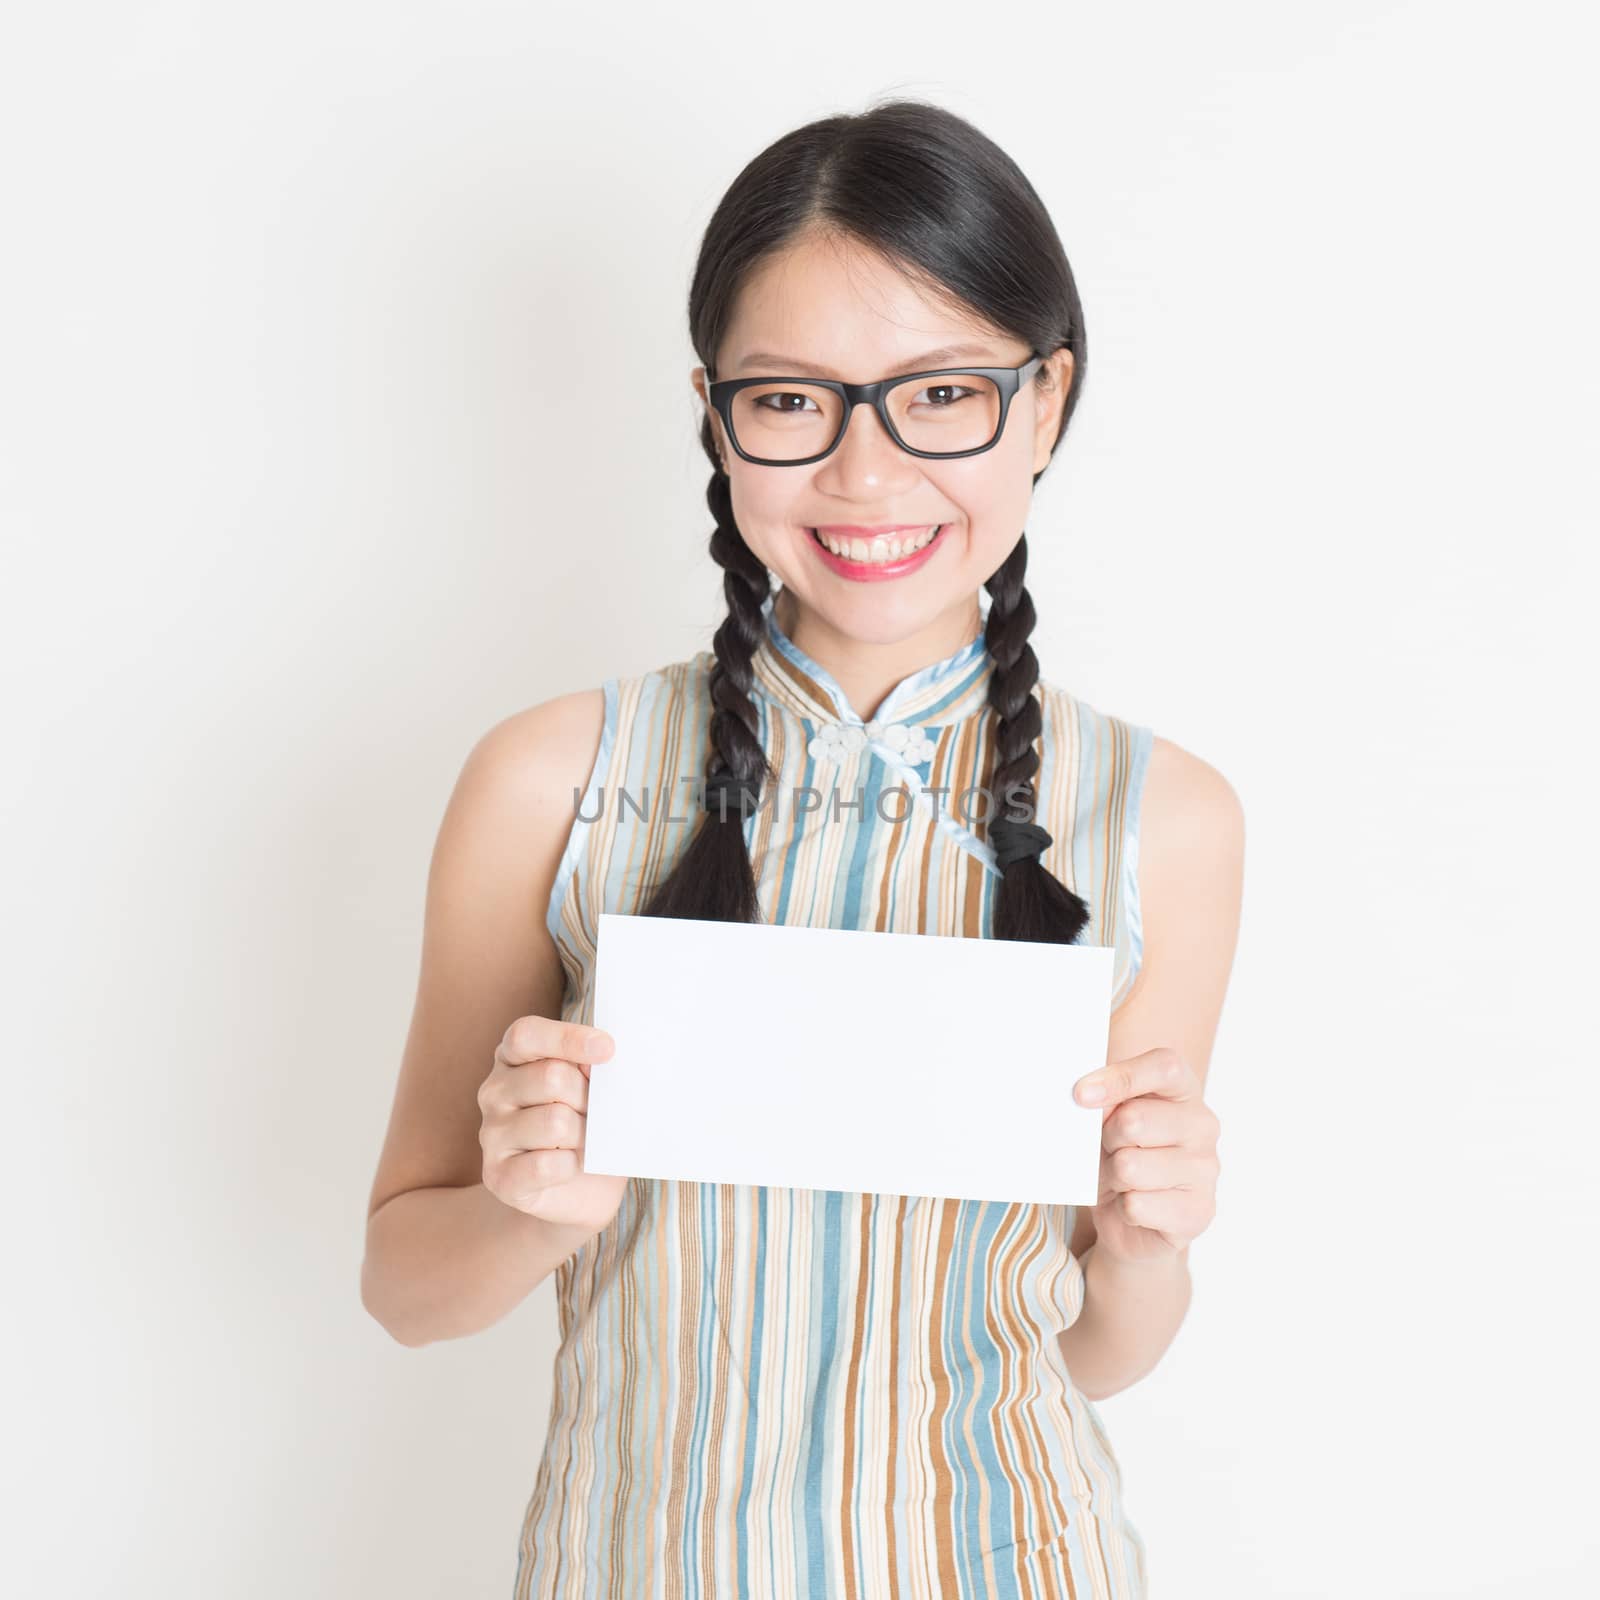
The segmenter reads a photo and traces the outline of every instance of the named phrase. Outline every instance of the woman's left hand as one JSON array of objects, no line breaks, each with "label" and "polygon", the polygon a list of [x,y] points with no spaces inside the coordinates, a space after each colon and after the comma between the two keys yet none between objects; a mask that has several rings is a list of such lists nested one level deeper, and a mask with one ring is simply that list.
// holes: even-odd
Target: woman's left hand
[{"label": "woman's left hand", "polygon": [[[1171,1048],[1160,1047],[1111,1063],[1078,1081],[1073,1093],[1080,1104],[1104,1106],[1098,1204],[1094,1208],[1097,1253],[1142,1265],[1177,1253],[1208,1227],[1214,1216],[1220,1122],[1201,1097],[1201,1084],[1190,1066]],[[1100,1098],[1085,1092],[1093,1085],[1101,1090]]]}]

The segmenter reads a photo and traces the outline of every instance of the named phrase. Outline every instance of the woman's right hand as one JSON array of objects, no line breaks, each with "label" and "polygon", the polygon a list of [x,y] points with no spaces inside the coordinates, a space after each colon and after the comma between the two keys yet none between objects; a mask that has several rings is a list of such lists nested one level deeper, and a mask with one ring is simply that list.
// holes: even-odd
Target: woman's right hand
[{"label": "woman's right hand", "polygon": [[483,1180],[486,1188],[515,1209],[550,1222],[600,1232],[616,1215],[629,1178],[583,1172],[589,1064],[609,1058],[615,1042],[606,1031],[578,1023],[526,1014],[511,1023],[497,1047],[491,1071],[477,1091],[482,1118]]}]

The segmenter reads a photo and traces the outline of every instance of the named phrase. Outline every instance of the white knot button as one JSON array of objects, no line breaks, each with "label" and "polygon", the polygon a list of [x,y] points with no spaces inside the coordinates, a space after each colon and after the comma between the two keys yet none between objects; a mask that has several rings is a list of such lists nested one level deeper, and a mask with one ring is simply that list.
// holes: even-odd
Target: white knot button
[{"label": "white knot button", "polygon": [[880,740],[911,765],[920,765],[934,757],[936,746],[922,729],[902,724],[877,725],[868,723],[867,731],[870,737]]},{"label": "white knot button", "polygon": [[826,723],[820,726],[817,733],[808,741],[807,752],[815,760],[831,760],[841,764],[851,756],[864,749],[867,741],[865,731],[855,724]]},{"label": "white knot button", "polygon": [[911,765],[919,765],[933,758],[936,746],[921,729],[901,724],[882,724],[875,721],[865,724],[823,723],[807,745],[808,754],[814,759],[830,759],[840,763],[864,749],[869,739],[882,743]]}]

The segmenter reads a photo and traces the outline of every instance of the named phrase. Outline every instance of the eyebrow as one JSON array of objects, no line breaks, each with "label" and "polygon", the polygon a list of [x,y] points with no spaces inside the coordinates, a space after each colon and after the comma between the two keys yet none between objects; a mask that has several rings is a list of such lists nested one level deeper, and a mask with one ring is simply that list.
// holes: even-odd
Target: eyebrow
[{"label": "eyebrow", "polygon": [[[983,344],[961,343],[941,347],[928,351],[891,369],[885,376],[894,376],[925,370],[935,369],[951,361],[980,358],[988,365],[1005,365],[1004,361],[993,354],[992,348]],[[799,359],[763,351],[749,352],[732,370],[758,369],[758,373],[774,375],[809,375],[825,377],[837,376],[818,366]]]}]

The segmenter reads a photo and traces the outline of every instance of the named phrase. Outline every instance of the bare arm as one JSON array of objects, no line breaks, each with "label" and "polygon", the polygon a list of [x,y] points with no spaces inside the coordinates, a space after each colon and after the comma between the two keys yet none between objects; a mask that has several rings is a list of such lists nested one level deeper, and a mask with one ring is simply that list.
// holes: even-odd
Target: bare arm
[{"label": "bare arm", "polygon": [[[1153,747],[1141,822],[1140,899],[1143,912],[1144,958],[1133,989],[1112,1017],[1108,1060],[1125,1060],[1164,1045],[1178,1052],[1204,1085],[1236,946],[1242,896],[1244,823],[1238,796],[1219,772],[1195,756],[1159,737]],[[1059,1337],[1075,1385],[1091,1399],[1106,1398],[1148,1375],[1169,1347],[1187,1312],[1191,1290],[1187,1247],[1151,1264],[1096,1258],[1093,1210],[1083,1208],[1074,1227],[1073,1248],[1085,1271],[1085,1298],[1080,1316]]]},{"label": "bare arm", "polygon": [[560,1017],[564,978],[544,915],[574,817],[573,790],[584,788],[598,751],[604,706],[600,689],[555,698],[511,717],[489,730],[468,755],[441,824],[429,872],[418,988],[389,1122],[370,1197],[360,1284],[363,1307],[397,1340],[409,1346],[470,1334],[501,1320],[595,1231],[544,1221],[504,1203],[484,1185],[479,1092],[508,1024],[522,1015]]}]

